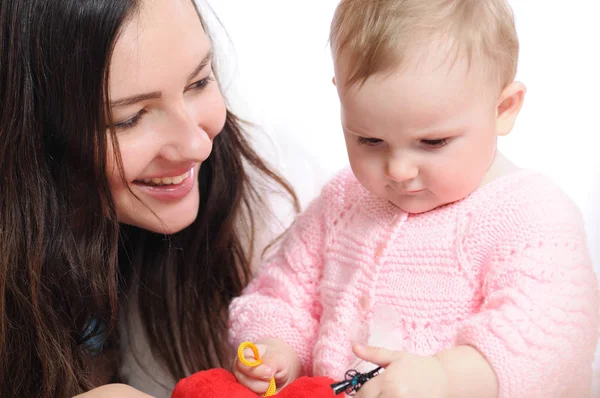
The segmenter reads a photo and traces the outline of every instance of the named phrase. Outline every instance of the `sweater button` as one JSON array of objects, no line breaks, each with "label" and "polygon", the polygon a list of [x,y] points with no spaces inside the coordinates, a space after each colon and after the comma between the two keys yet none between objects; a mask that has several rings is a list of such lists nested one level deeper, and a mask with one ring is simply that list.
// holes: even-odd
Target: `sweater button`
[{"label": "sweater button", "polygon": [[375,252],[376,257],[380,257],[382,256],[384,251],[386,247],[386,243],[384,241],[382,244],[381,242],[377,248],[376,253]]},{"label": "sweater button", "polygon": [[362,295],[359,300],[359,304],[361,308],[363,311],[367,311],[370,309],[371,301],[368,295]]}]

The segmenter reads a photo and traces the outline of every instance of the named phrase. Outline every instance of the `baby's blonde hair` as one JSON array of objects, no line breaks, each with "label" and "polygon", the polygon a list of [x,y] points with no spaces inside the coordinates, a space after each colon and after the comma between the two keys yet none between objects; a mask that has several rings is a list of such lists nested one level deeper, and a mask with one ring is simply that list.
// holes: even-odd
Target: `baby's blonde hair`
[{"label": "baby's blonde hair", "polygon": [[512,9],[505,0],[342,0],[336,10],[331,26],[330,41],[333,54],[337,63],[342,56],[349,68],[345,81],[346,85],[361,84],[375,74],[391,72],[406,64],[409,52],[416,46],[424,51],[437,51],[440,47],[432,47],[433,42],[440,39],[450,44],[454,56],[466,55],[470,66],[474,57],[482,61],[490,78],[502,89],[514,79],[516,73],[519,48]]}]

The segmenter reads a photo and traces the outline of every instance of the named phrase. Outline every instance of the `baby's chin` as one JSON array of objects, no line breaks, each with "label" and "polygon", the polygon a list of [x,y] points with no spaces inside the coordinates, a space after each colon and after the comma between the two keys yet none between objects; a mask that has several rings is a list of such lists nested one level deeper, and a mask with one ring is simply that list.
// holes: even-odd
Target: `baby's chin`
[{"label": "baby's chin", "polygon": [[461,194],[450,197],[441,198],[429,191],[424,191],[426,192],[420,193],[416,196],[390,197],[387,198],[392,204],[401,210],[411,214],[422,214],[459,201],[469,196]]},{"label": "baby's chin", "polygon": [[404,212],[412,214],[420,214],[425,213],[447,204],[448,203],[432,203],[428,201],[424,201],[397,199],[391,199],[390,202],[395,206]]}]

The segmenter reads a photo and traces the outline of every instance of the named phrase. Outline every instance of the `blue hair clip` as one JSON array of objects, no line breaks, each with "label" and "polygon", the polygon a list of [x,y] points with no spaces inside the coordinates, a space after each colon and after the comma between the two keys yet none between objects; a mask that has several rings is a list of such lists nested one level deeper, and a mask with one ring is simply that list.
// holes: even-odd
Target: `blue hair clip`
[{"label": "blue hair clip", "polygon": [[104,321],[94,317],[91,317],[85,326],[80,338],[78,340],[78,344],[82,347],[83,351],[92,356],[96,356],[102,353],[104,347],[106,342],[106,333],[107,325]]}]

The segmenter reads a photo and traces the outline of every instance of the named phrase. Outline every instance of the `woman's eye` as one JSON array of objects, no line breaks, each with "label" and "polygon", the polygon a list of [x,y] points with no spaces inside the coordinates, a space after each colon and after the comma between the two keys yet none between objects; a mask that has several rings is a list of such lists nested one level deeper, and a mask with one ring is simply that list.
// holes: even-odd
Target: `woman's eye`
[{"label": "woman's eye", "polygon": [[130,118],[122,122],[121,122],[114,124],[115,129],[124,130],[132,128],[138,125],[142,118],[147,112],[146,109],[142,109],[136,114]]},{"label": "woman's eye", "polygon": [[203,79],[201,79],[193,83],[187,87],[186,87],[185,91],[191,91],[189,90],[196,91],[202,91],[210,82],[214,80],[211,76],[210,76]]},{"label": "woman's eye", "polygon": [[446,138],[442,138],[444,139],[425,140],[421,140],[421,143],[425,146],[429,147],[430,148],[440,148],[444,146],[448,143],[448,139]]},{"label": "woman's eye", "polygon": [[[136,114],[130,118],[124,121],[114,124],[114,127],[119,130],[125,130],[130,129],[138,125],[142,118],[147,112],[144,108]],[[211,76],[204,78],[199,80],[186,87],[184,91],[202,91],[210,82],[214,80]]]},{"label": "woman's eye", "polygon": [[375,138],[359,137],[358,140],[358,144],[361,145],[365,145],[374,146],[379,144],[383,142],[383,140]]}]

